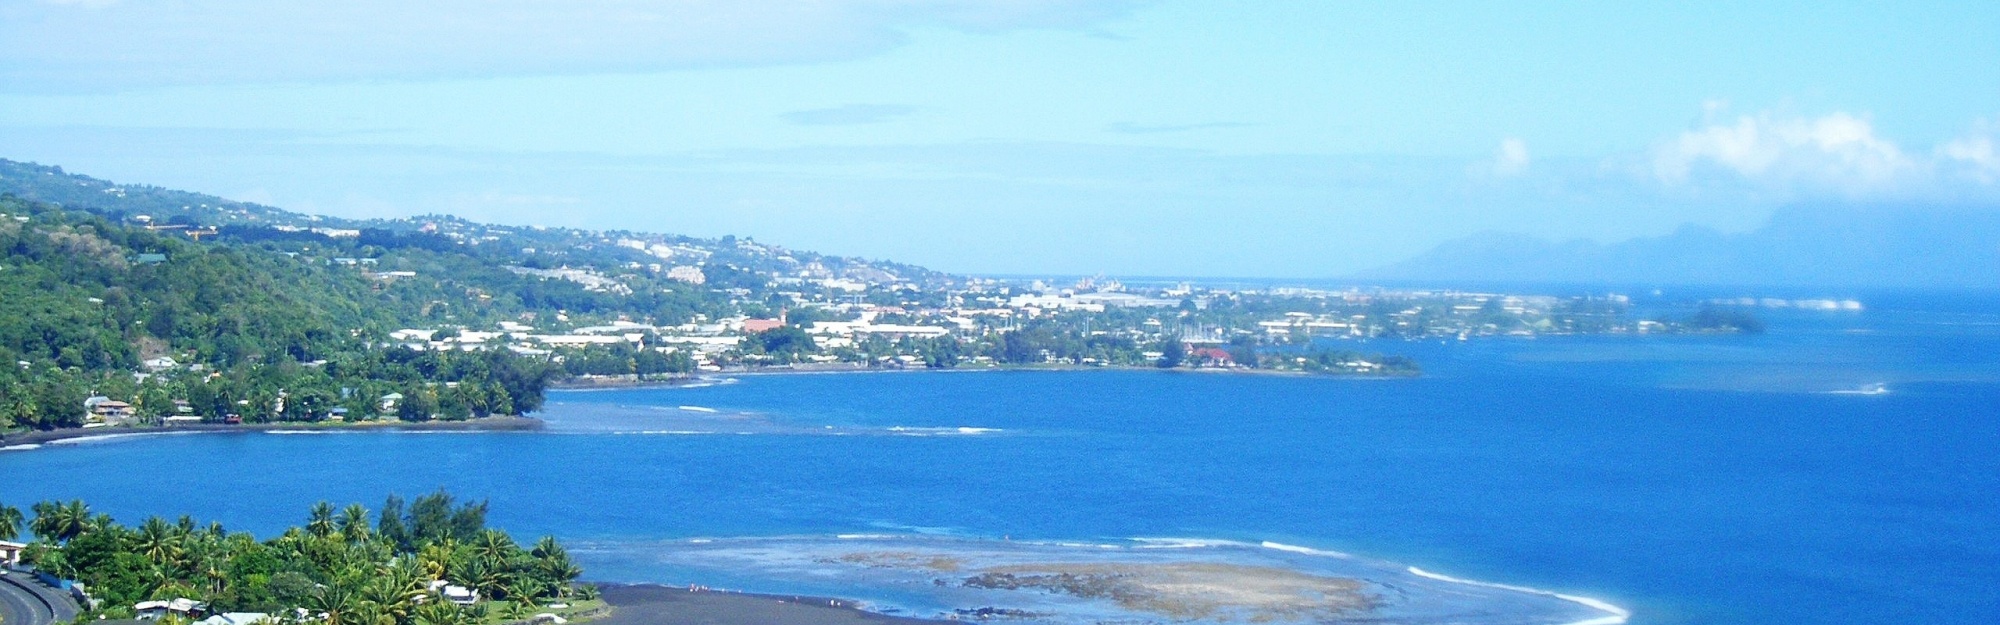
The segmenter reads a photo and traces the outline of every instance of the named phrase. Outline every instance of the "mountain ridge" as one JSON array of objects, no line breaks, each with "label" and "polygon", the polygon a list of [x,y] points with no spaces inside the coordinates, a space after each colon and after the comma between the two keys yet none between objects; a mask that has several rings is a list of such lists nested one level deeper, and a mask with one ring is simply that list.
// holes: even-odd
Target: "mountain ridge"
[{"label": "mountain ridge", "polygon": [[1357,279],[1507,282],[1769,286],[1975,288],[2000,285],[2000,210],[1982,206],[1871,205],[1795,205],[1778,210],[1763,226],[1744,233],[1726,233],[1690,223],[1663,235],[1604,244],[1582,239],[1554,241],[1525,234],[1489,231],[1445,242],[1420,255],[1353,275]]}]

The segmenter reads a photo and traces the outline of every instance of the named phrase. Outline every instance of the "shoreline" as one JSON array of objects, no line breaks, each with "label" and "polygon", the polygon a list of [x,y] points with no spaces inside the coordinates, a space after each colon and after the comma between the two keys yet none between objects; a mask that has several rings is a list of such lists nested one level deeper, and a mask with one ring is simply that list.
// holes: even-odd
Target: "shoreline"
[{"label": "shoreline", "polygon": [[603,598],[612,608],[610,615],[588,621],[593,625],[914,625],[942,623],[946,621],[887,615],[865,610],[855,601],[825,597],[751,593],[645,584],[599,583]]},{"label": "shoreline", "polygon": [[69,440],[111,436],[115,437],[207,433],[315,432],[424,431],[505,432],[539,431],[545,427],[545,423],[537,418],[521,416],[491,416],[460,421],[430,421],[426,422],[370,421],[346,423],[300,423],[292,422],[229,424],[207,423],[196,424],[129,427],[65,428],[53,430],[33,430],[10,434],[0,434],[0,447],[31,445],[37,446]]},{"label": "shoreline", "polygon": [[564,391],[615,390],[685,387],[733,378],[806,375],[888,374],[938,374],[1000,372],[1060,372],[1127,371],[1179,374],[1308,377],[1347,380],[1398,380],[1422,378],[1423,373],[1386,375],[1337,374],[1290,370],[1238,368],[1183,368],[1165,369],[1148,366],[1118,365],[1002,365],[935,369],[922,367],[886,368],[844,364],[840,366],[786,366],[749,369],[737,369],[686,375],[667,379],[638,380],[629,375],[574,378],[550,384],[548,389]]}]

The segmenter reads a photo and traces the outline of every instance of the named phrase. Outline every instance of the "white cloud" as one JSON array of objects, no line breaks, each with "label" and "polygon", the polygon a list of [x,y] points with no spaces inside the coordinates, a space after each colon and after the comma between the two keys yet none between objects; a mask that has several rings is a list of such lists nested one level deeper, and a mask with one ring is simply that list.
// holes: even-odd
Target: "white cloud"
[{"label": "white cloud", "polygon": [[1517,177],[1527,173],[1532,161],[1528,148],[1524,140],[1516,137],[1507,137],[1500,142],[1491,158],[1479,160],[1467,167],[1467,175],[1476,180],[1493,180]]},{"label": "white cloud", "polygon": [[503,0],[347,0],[343,2],[302,3],[250,0],[120,3],[109,0],[48,0],[0,5],[0,90],[108,90],[161,85],[334,80],[418,79],[502,75],[653,71],[699,67],[809,62],[861,57],[901,45],[914,28],[945,28],[973,33],[1023,29],[1092,29],[1147,0]]},{"label": "white cloud", "polygon": [[1514,176],[1525,172],[1530,164],[1530,157],[1525,142],[1518,138],[1508,138],[1502,141],[1495,154],[1492,173],[1499,176]]},{"label": "white cloud", "polygon": [[1984,123],[1974,133],[1948,142],[1938,148],[1936,152],[1939,158],[1948,164],[1955,166],[1956,173],[1982,184],[1990,185],[2000,181],[2000,150],[1996,150],[1995,139],[1990,134]]},{"label": "white cloud", "polygon": [[1783,187],[1813,187],[1836,190],[1852,195],[1883,191],[1908,183],[1922,174],[1926,164],[1908,155],[1894,143],[1877,135],[1868,119],[1838,112],[1815,118],[1780,117],[1769,114],[1740,116],[1731,123],[1715,123],[1683,133],[1655,149],[1652,170],[1661,181],[1676,184],[1683,183],[1711,168],[1754,182]]}]

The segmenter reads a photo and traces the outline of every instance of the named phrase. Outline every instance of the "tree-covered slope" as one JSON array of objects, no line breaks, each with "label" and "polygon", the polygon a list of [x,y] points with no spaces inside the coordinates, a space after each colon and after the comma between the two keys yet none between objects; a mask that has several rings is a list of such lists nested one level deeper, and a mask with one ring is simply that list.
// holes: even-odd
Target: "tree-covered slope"
[{"label": "tree-covered slope", "polygon": [[[379,339],[429,302],[456,302],[469,309],[464,297],[425,301],[426,293],[399,292],[361,274],[247,243],[200,243],[80,212],[12,197],[0,197],[0,364],[0,402],[0,426],[57,427],[79,425],[87,396],[135,397],[142,416],[161,417],[183,412],[219,419],[235,413],[247,418],[325,418],[338,406],[371,413],[385,394],[416,394],[451,416],[529,411],[538,406],[547,366],[506,353],[418,353],[383,347]],[[160,370],[143,381],[131,373],[148,368]]]}]

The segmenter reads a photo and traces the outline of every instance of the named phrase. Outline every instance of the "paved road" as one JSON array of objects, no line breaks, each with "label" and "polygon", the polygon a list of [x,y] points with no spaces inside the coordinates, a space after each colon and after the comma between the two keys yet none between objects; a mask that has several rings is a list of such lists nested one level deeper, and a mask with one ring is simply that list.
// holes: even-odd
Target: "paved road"
[{"label": "paved road", "polygon": [[78,610],[73,600],[65,593],[51,588],[40,583],[27,573],[10,571],[0,576],[0,618],[4,618],[4,625],[48,625],[59,622],[66,622],[75,617]]}]

